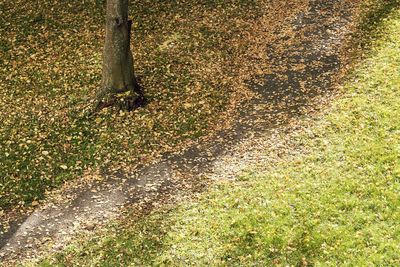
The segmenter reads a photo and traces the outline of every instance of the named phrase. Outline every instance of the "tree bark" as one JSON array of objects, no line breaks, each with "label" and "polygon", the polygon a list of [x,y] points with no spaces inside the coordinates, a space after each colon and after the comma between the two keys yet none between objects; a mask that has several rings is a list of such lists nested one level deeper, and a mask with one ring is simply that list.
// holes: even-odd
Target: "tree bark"
[{"label": "tree bark", "polygon": [[133,96],[136,94],[139,98],[143,98],[142,91],[135,77],[133,59],[132,53],[130,48],[131,30],[132,21],[128,19],[128,0],[107,0],[106,23],[106,31],[103,55],[103,66],[101,87],[97,94],[96,99],[95,109],[98,110],[106,97],[114,97],[116,94],[131,91]]}]

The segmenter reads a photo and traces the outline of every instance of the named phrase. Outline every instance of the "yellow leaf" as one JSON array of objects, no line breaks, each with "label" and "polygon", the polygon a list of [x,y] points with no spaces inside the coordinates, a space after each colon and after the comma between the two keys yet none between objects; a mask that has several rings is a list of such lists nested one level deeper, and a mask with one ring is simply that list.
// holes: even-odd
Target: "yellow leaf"
[{"label": "yellow leaf", "polygon": [[64,171],[65,170],[69,168],[65,165],[60,165],[60,169],[61,167]]}]

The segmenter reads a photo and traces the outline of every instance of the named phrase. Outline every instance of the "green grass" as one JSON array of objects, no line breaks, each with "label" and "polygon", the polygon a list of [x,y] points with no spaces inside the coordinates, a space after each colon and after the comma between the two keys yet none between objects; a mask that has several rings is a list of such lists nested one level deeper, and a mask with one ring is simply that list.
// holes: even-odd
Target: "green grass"
[{"label": "green grass", "polygon": [[181,204],[176,208],[157,212],[136,222],[127,221],[113,226],[85,242],[75,243],[67,249],[42,261],[40,266],[94,266],[141,265],[252,266],[400,266],[400,260],[400,85],[400,11],[393,8],[380,22],[374,31],[381,31],[380,38],[371,43],[366,58],[356,69],[345,85],[343,96],[336,100],[330,110],[296,138],[295,142],[307,151],[294,159],[289,157],[267,171],[252,171],[238,178],[238,182],[217,184],[195,201]]}]

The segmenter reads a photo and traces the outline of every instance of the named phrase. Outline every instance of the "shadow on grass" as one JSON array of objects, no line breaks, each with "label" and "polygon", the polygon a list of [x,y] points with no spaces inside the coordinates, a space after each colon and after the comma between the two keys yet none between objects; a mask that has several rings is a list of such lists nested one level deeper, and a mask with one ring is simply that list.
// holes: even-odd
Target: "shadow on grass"
[{"label": "shadow on grass", "polygon": [[382,23],[395,9],[400,7],[400,0],[371,0],[366,6],[367,10],[363,16],[362,16],[358,26],[358,29],[355,35],[355,39],[357,44],[362,48],[370,47],[371,41],[375,39],[380,37],[382,33],[379,29],[381,29]]},{"label": "shadow on grass", "polygon": [[[55,255],[56,262],[62,266],[74,266],[79,265],[86,266],[90,265],[103,266],[123,266],[133,264],[144,266],[152,266],[157,263],[157,257],[165,248],[165,241],[167,234],[175,223],[172,210],[167,210],[163,212],[151,215],[146,219],[133,220],[122,225],[125,227],[115,226],[112,231],[107,233],[105,238],[100,235],[90,239],[81,246],[78,244],[66,250]],[[40,266],[53,266],[54,262],[48,258],[39,263]],[[91,257],[95,255],[102,255],[99,257]]]}]

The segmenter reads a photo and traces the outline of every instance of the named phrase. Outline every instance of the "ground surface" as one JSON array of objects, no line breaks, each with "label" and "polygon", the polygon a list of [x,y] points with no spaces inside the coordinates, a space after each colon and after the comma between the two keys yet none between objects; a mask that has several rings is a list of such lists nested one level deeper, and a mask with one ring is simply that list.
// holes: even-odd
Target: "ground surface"
[{"label": "ground surface", "polygon": [[227,178],[230,170],[245,168],[243,172],[228,181],[223,179],[213,184],[208,190],[174,205],[160,207],[152,213],[137,220],[134,210],[124,218],[102,228],[95,233],[82,235],[67,248],[58,253],[51,254],[40,262],[40,266],[213,266],[400,266],[400,228],[400,126],[398,120],[400,116],[400,6],[398,1],[378,1],[374,9],[363,16],[370,22],[361,27],[368,49],[363,49],[363,58],[343,83],[341,94],[335,98],[316,116],[297,119],[296,125],[287,126],[288,133],[281,128],[275,128],[275,134],[265,133],[265,138],[255,138],[259,143],[244,142],[235,146],[237,154],[219,159],[214,169],[214,178]]},{"label": "ground surface", "polygon": [[[218,132],[215,136],[202,139],[179,153],[167,154],[155,162],[139,168],[133,173],[122,171],[107,175],[102,174],[94,175],[87,184],[83,182],[75,188],[67,186],[49,198],[48,203],[41,206],[26,218],[11,222],[11,227],[0,239],[2,257],[10,259],[35,255],[37,249],[43,247],[61,248],[76,232],[95,229],[105,222],[119,215],[123,207],[134,203],[139,212],[150,210],[154,204],[182,191],[195,191],[203,188],[210,178],[227,177],[235,174],[250,164],[259,161],[266,146],[279,146],[276,136],[292,129],[295,121],[300,117],[314,111],[316,107],[321,107],[320,101],[328,98],[335,84],[334,76],[340,75],[342,50],[351,32],[354,20],[357,16],[358,1],[326,1],[312,0],[293,4],[292,12],[272,28],[268,26],[269,41],[264,43],[263,54],[259,55],[262,61],[268,62],[255,81],[247,84],[257,93],[254,98],[240,106],[240,111],[235,123],[229,128]],[[267,24],[274,19],[271,13],[257,21]],[[266,10],[275,11],[270,6],[266,5]],[[263,43],[262,39],[256,41]]]},{"label": "ground surface", "polygon": [[[196,1],[188,0],[176,2],[154,1],[131,1],[130,16],[134,18],[132,46],[135,56],[137,73],[145,90],[149,104],[130,113],[110,107],[95,116],[89,116],[87,112],[100,81],[105,1],[83,1],[71,0],[67,3],[53,0],[27,1],[0,2],[0,62],[4,67],[0,69],[0,114],[0,234],[7,232],[11,222],[34,211],[52,191],[60,187],[83,187],[98,180],[104,180],[108,173],[130,172],[161,157],[168,151],[180,151],[202,136],[211,136],[217,131],[232,125],[236,113],[234,108],[253,94],[245,85],[256,73],[264,73],[265,65],[265,41],[276,36],[270,32],[300,9],[304,8],[305,1],[294,1],[287,3],[280,1]],[[266,14],[274,14],[273,20]]]},{"label": "ground surface", "polygon": [[[0,222],[6,214],[18,213],[38,204],[45,197],[46,193],[68,181],[99,171],[135,168],[139,164],[151,161],[162,153],[187,145],[190,141],[229,124],[228,114],[232,114],[234,103],[245,99],[249,93],[243,83],[253,74],[248,70],[257,60],[257,45],[253,44],[255,34],[267,37],[268,30],[296,10],[287,8],[285,3],[261,1],[196,1],[188,0],[176,2],[154,1],[131,1],[130,17],[134,18],[132,46],[137,64],[135,68],[149,102],[146,107],[130,112],[120,111],[116,108],[107,108],[95,116],[88,116],[88,112],[101,78],[101,58],[104,34],[105,1],[83,1],[71,0],[64,2],[54,0],[1,2],[0,54],[0,104],[1,119],[0,139]],[[258,31],[257,23],[264,15],[257,10],[275,14],[275,21],[263,26],[265,33]],[[223,118],[225,113],[224,126],[216,118]]]}]

